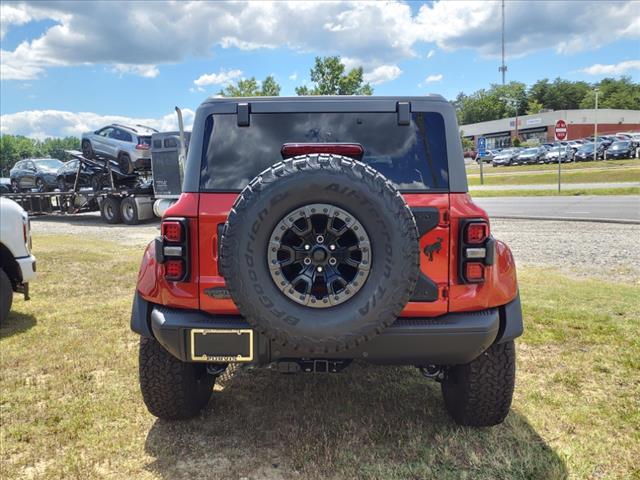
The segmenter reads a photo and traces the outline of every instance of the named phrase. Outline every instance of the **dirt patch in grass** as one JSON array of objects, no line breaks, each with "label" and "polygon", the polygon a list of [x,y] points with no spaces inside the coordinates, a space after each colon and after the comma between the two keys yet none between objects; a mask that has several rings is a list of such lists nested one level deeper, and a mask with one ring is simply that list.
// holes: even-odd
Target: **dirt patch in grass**
[{"label": "dirt patch in grass", "polygon": [[365,479],[628,478],[638,475],[640,353],[638,330],[640,287],[571,278],[544,269],[524,268],[519,273],[527,332],[518,344],[518,375],[513,409],[505,423],[493,429],[458,428],[445,414],[438,385],[425,380],[415,368],[386,368],[357,363],[338,376],[286,376],[267,370],[240,370],[216,388],[212,402],[199,418],[184,422],[164,422],[147,414],[137,384],[137,337],[129,331],[129,312],[141,250],[107,240],[87,239],[69,248],[70,237],[36,236],[33,245],[39,261],[39,279],[33,286],[31,303],[16,299],[15,310],[0,331],[0,433],[3,478],[267,479]]}]

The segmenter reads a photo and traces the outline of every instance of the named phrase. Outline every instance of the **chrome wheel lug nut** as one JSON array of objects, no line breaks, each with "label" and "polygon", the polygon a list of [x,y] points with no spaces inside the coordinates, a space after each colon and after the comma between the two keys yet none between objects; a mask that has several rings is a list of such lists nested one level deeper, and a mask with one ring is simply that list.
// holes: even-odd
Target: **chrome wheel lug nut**
[{"label": "chrome wheel lug nut", "polygon": [[311,259],[307,257],[308,258],[304,258],[303,263],[306,265],[310,265],[311,263]]},{"label": "chrome wheel lug nut", "polygon": [[305,251],[306,250],[310,250],[310,245],[306,244],[304,246]]},{"label": "chrome wheel lug nut", "polygon": [[329,259],[329,264],[333,266],[334,265],[336,265],[337,261],[335,257],[334,259],[333,257]]},{"label": "chrome wheel lug nut", "polygon": [[333,251],[334,251],[336,247],[334,246],[336,245],[331,244],[329,247],[330,250]]},{"label": "chrome wheel lug nut", "polygon": [[317,268],[317,272],[320,273],[323,271],[323,267],[322,266],[318,266]]},{"label": "chrome wheel lug nut", "polygon": [[324,237],[322,235],[318,235],[316,239],[316,242],[319,243],[319,244],[324,242]]}]

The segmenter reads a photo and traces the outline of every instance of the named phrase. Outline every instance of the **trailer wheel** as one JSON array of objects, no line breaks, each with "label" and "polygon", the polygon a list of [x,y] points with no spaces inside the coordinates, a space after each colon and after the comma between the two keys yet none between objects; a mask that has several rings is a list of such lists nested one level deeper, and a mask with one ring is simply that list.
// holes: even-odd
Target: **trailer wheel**
[{"label": "trailer wheel", "polygon": [[135,225],[139,224],[139,215],[137,205],[133,197],[127,197],[122,200],[121,205],[121,214],[122,220],[125,224],[130,225]]},{"label": "trailer wheel", "polygon": [[117,198],[110,197],[106,197],[102,202],[100,211],[103,219],[106,223],[113,224],[117,224],[122,222],[121,211],[121,200]]}]

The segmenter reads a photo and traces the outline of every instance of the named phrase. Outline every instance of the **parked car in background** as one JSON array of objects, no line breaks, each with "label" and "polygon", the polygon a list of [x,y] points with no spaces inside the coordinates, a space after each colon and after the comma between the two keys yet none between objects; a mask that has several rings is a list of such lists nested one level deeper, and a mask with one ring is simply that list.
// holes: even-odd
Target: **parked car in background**
[{"label": "parked car in background", "polygon": [[485,150],[485,154],[481,156],[479,154],[476,160],[479,164],[481,160],[485,163],[491,163],[495,155],[494,151],[492,150]]},{"label": "parked car in background", "polygon": [[503,150],[493,158],[492,163],[493,167],[499,166],[512,165],[514,160],[517,156],[520,151],[520,148],[509,148]]},{"label": "parked car in background", "polygon": [[573,140],[568,142],[568,146],[572,148],[574,152],[574,153],[585,143],[581,140]]},{"label": "parked car in background", "polygon": [[533,148],[528,148],[519,153],[515,159],[514,159],[513,163],[518,164],[528,164],[543,163],[545,159],[546,149],[541,147],[531,147]]},{"label": "parked car in background", "polygon": [[[56,183],[59,190],[66,191],[73,188],[78,174],[78,167],[81,166],[78,178],[78,188],[92,188],[95,192],[109,186],[110,186],[110,179],[108,174],[104,168],[83,163],[76,159],[67,162],[58,170]],[[114,169],[112,171],[114,183],[116,187],[127,187],[132,188],[138,183],[139,179],[136,175],[132,175],[124,174]]]},{"label": "parked car in background", "polygon": [[30,225],[27,213],[14,201],[4,197],[0,197],[0,248],[0,324],[4,324],[12,305],[14,292],[22,293],[27,301],[29,297],[29,283],[36,278],[36,259],[31,253],[31,242]]},{"label": "parked car in background", "polygon": [[605,147],[602,143],[598,143],[597,146],[592,142],[584,145],[578,149],[575,155],[575,161],[589,161],[594,159],[594,148],[596,151],[596,158],[601,160],[604,156]]},{"label": "parked car in background", "polygon": [[114,160],[123,173],[130,174],[137,170],[149,170],[151,161],[150,145],[151,146],[151,134],[158,133],[155,129],[141,125],[133,127],[117,124],[113,124],[95,131],[82,133],[81,144],[83,155],[90,159],[98,155]]},{"label": "parked car in background", "polygon": [[635,150],[631,141],[627,140],[628,141],[618,141],[613,143],[606,151],[606,159],[621,159],[634,158]]},{"label": "parked car in background", "polygon": [[57,172],[60,167],[64,165],[59,159],[45,158],[43,159],[27,159],[17,162],[10,171],[10,175],[11,189],[15,192],[19,192],[23,190],[36,189],[40,192],[44,192],[52,190],[56,186]]},{"label": "parked car in background", "polygon": [[600,136],[602,137],[598,137],[598,142],[603,145],[604,149],[608,149],[610,145],[614,143],[618,139],[614,136]]},{"label": "parked car in background", "polygon": [[544,162],[547,163],[558,163],[558,161],[564,163],[573,161],[574,155],[573,149],[569,146],[558,146],[549,150],[545,155]]}]

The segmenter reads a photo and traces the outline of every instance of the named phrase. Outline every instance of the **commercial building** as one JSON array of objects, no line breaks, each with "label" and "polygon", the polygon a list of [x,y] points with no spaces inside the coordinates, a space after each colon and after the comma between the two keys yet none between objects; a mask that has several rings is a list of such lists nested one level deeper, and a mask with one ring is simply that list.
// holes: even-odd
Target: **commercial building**
[{"label": "commercial building", "polygon": [[633,131],[640,132],[640,110],[604,109],[584,109],[580,110],[562,110],[545,112],[533,115],[526,115],[460,126],[463,137],[473,140],[475,144],[478,137],[485,137],[487,141],[487,148],[502,148],[511,146],[513,139],[517,137],[522,141],[536,139],[543,143],[554,141],[554,127],[557,120],[562,119],[567,123],[567,140],[579,139],[592,136],[597,122],[599,135]]}]

